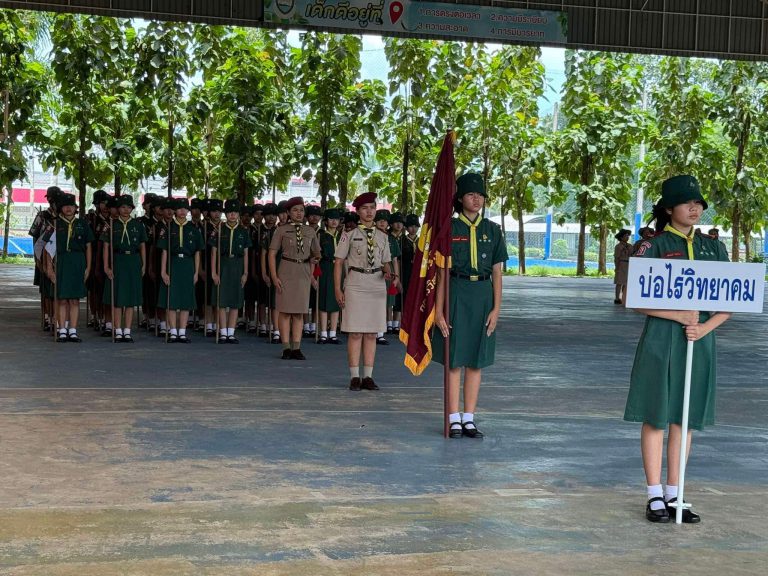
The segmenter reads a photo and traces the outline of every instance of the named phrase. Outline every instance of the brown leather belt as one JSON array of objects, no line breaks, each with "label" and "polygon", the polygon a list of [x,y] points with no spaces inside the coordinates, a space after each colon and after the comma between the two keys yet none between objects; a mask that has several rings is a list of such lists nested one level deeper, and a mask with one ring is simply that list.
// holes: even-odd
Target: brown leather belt
[{"label": "brown leather belt", "polygon": [[365,274],[373,274],[378,272],[382,272],[382,268],[381,267],[377,268],[362,268],[349,266],[349,270],[354,271]]},{"label": "brown leather belt", "polygon": [[291,258],[283,256],[282,255],[281,260],[286,261],[302,264],[309,262],[309,258],[303,260]]}]

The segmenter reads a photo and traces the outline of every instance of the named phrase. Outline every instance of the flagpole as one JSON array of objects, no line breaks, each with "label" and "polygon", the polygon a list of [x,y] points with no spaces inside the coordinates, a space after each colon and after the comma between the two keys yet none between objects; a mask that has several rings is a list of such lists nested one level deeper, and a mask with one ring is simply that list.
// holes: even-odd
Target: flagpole
[{"label": "flagpole", "polygon": [[443,269],[443,279],[442,286],[444,302],[443,311],[443,316],[446,322],[449,326],[449,334],[447,338],[444,338],[444,372],[443,376],[444,380],[444,437],[448,439],[450,430],[450,416],[449,407],[451,398],[450,397],[450,340],[451,336],[450,332],[452,329],[449,322],[450,316],[450,312],[449,297],[450,293],[449,284],[449,269],[450,257],[446,256],[445,265]]},{"label": "flagpole", "polygon": [[675,504],[676,512],[675,520],[676,524],[682,524],[682,519],[683,509],[691,506],[685,504],[684,499],[684,493],[685,475],[687,460],[687,444],[689,413],[690,393],[694,345],[694,341],[687,340],[686,366],[684,382],[684,387],[683,406],[681,428],[681,438],[679,456],[679,468],[678,491],[677,499]]}]

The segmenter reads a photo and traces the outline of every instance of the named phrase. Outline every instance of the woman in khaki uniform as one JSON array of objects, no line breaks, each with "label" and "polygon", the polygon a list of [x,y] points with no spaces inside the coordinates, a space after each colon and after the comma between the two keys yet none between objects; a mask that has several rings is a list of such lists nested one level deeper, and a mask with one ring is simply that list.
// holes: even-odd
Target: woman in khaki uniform
[{"label": "woman in khaki uniform", "polygon": [[[285,203],[291,221],[278,227],[271,241],[269,249],[269,268],[273,283],[276,289],[276,310],[280,313],[279,326],[283,348],[282,359],[305,360],[304,356],[300,349],[304,314],[308,313],[308,305],[313,266],[320,258],[320,247],[318,238],[311,226],[304,224],[304,203],[302,197],[293,197]],[[276,259],[278,251],[282,252],[279,268]]]},{"label": "woman in khaki uniform", "polygon": [[[340,307],[344,309],[341,330],[348,333],[348,360],[351,379],[349,388],[356,391],[362,389],[379,390],[372,377],[376,348],[376,335],[386,329],[386,303],[387,293],[386,282],[397,278],[391,274],[391,257],[388,235],[375,228],[373,222],[376,211],[376,193],[366,193],[357,197],[353,203],[360,218],[360,225],[350,231],[343,233],[335,250],[334,277],[335,294]],[[363,354],[363,371],[361,380],[359,366],[361,347]],[[346,280],[342,287],[342,273],[345,262],[347,266]]]},{"label": "woman in khaki uniform", "polygon": [[614,250],[614,272],[615,295],[614,304],[624,304],[626,297],[626,287],[628,280],[628,272],[629,260],[632,250],[632,246],[629,242],[631,231],[626,229],[622,229],[614,236],[618,242]]}]

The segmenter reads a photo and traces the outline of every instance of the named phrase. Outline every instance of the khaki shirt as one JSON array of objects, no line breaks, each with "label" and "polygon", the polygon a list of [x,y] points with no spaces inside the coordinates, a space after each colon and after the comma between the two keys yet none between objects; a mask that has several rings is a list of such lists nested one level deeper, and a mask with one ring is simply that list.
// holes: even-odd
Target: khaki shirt
[{"label": "khaki shirt", "polygon": [[391,262],[392,260],[388,235],[376,229],[374,231],[374,260],[373,265],[369,265],[368,256],[367,234],[359,226],[351,231],[342,233],[341,237],[336,247],[335,256],[338,259],[346,259],[348,266],[365,269],[372,268],[380,268],[383,264]]}]

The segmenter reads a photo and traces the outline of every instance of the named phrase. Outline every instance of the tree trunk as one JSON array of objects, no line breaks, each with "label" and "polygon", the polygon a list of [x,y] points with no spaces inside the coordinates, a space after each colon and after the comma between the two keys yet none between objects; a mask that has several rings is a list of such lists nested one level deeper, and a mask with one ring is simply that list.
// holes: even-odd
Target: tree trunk
[{"label": "tree trunk", "polygon": [[241,165],[238,171],[238,200],[242,206],[246,204],[246,194],[247,184],[245,174],[245,170],[243,165]]},{"label": "tree trunk", "polygon": [[348,178],[348,173],[345,171],[340,171],[338,178],[339,206],[345,208],[346,206],[349,191]]},{"label": "tree trunk", "polygon": [[598,267],[598,273],[603,275],[607,274],[606,258],[607,244],[607,227],[605,224],[601,224],[599,232],[599,244]]},{"label": "tree trunk", "polygon": [[523,218],[523,199],[518,197],[516,204],[516,218],[518,221],[518,246],[519,268],[519,272],[522,276],[526,274],[525,249],[525,236]]},{"label": "tree trunk", "polygon": [[13,182],[10,182],[7,189],[7,200],[5,208],[4,233],[2,252],[3,259],[8,257],[8,250],[10,227],[10,223],[12,212],[12,208],[13,200],[12,196],[13,192]]},{"label": "tree trunk", "polygon": [[[505,220],[506,212],[505,201],[504,203],[505,198],[503,196],[501,199],[500,211],[501,215],[501,225],[502,237],[506,246],[507,245]],[[507,263],[505,260],[502,265],[503,272],[507,272]]]},{"label": "tree trunk", "polygon": [[751,234],[748,230],[744,230],[745,254],[745,261],[750,263],[751,257]]},{"label": "tree trunk", "polygon": [[79,217],[84,219],[86,215],[86,183],[85,170],[86,172],[85,164],[86,164],[84,151],[85,145],[81,140],[80,150],[78,154],[78,163],[77,186],[79,198],[79,206],[80,208]]},{"label": "tree trunk", "polygon": [[325,136],[322,143],[322,156],[321,179],[320,187],[321,205],[321,210],[325,210],[327,205],[327,201],[329,185],[328,171],[329,161],[329,137]]},{"label": "tree trunk", "polygon": [[122,186],[121,177],[119,173],[119,169],[115,169],[114,182],[114,194],[116,197],[121,195],[121,190]]},{"label": "tree trunk", "polygon": [[738,202],[736,202],[732,212],[732,245],[731,249],[732,251],[731,260],[734,262],[740,262],[740,207]]},{"label": "tree trunk", "polygon": [[174,136],[173,134],[174,124],[172,117],[169,119],[168,132],[168,167],[167,190],[167,197],[172,198],[174,165],[173,158]]},{"label": "tree trunk", "polygon": [[400,209],[403,214],[407,213],[409,203],[408,200],[408,175],[410,160],[410,136],[407,136],[404,142],[403,147],[402,176],[402,183],[400,205]]},{"label": "tree trunk", "polygon": [[[583,276],[585,273],[585,243],[586,229],[587,213],[589,205],[589,198],[586,191],[581,191],[578,201],[579,205],[579,235],[577,255],[577,276]],[[591,178],[591,157],[587,156],[582,159],[581,183],[582,187],[588,186]]]}]

